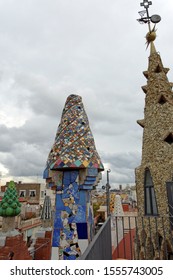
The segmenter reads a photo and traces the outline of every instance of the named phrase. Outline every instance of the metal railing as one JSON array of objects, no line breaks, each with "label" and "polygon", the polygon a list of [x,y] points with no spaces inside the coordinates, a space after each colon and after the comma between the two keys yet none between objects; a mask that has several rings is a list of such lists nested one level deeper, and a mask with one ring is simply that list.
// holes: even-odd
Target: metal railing
[{"label": "metal railing", "polygon": [[125,216],[121,216],[117,217],[118,216],[112,216],[111,230],[112,240],[113,255],[113,259],[133,259],[134,246],[134,242],[136,223],[136,217]]},{"label": "metal railing", "polygon": [[95,236],[93,240],[80,258],[82,260],[96,260],[127,259],[131,260],[133,259],[140,260],[144,259],[145,260],[166,260],[173,259],[173,232],[171,226],[171,221],[173,218],[172,216],[156,216],[152,217],[146,216],[116,216],[112,216],[107,219],[98,232]]},{"label": "metal railing", "polygon": [[80,258],[80,260],[111,260],[112,258],[112,251],[111,232],[111,217],[108,217],[108,218],[94,237],[93,239],[85,251]]},{"label": "metal railing", "polygon": [[144,259],[148,260],[165,259],[173,259],[173,233],[171,229],[171,222],[172,216],[153,216],[155,217],[148,216],[122,216],[120,217],[112,217],[112,225],[111,229],[112,235],[113,255],[113,259],[120,259],[118,258],[127,259],[137,259],[139,260]]}]

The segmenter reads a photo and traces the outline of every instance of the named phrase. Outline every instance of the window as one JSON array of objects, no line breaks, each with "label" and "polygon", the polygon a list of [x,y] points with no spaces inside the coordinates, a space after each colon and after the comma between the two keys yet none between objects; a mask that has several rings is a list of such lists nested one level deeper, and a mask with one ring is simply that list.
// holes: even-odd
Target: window
[{"label": "window", "polygon": [[19,197],[25,197],[26,195],[26,190],[20,190],[19,193]]},{"label": "window", "polygon": [[35,197],[36,195],[36,190],[30,190],[29,193],[30,198],[31,197]]},{"label": "window", "polygon": [[158,102],[159,102],[159,104],[163,105],[164,104],[168,101],[167,100],[164,96],[165,95],[161,95]]},{"label": "window", "polygon": [[170,134],[163,140],[165,141],[169,144],[171,145],[173,142],[173,134],[172,133],[168,133]]},{"label": "window", "polygon": [[155,69],[155,73],[158,73],[162,72],[162,67],[158,64],[156,68]]},{"label": "window", "polygon": [[154,188],[154,187],[150,171],[148,168],[145,171],[145,180],[144,184],[145,194],[145,215],[152,215],[150,216],[158,215],[158,213],[156,199]]}]

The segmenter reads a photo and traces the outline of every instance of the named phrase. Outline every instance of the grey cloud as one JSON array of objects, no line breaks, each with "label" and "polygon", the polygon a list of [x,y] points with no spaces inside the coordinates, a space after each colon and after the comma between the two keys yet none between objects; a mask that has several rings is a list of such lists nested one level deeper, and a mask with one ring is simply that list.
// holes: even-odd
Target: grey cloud
[{"label": "grey cloud", "polygon": [[[14,176],[31,176],[37,174],[42,174],[44,169],[49,151],[53,143],[56,131],[57,125],[56,120],[50,119],[43,116],[34,118],[27,122],[21,127],[16,127],[8,128],[4,126],[0,126],[1,138],[0,143],[1,143],[0,147],[1,161],[4,166],[8,169],[10,174]],[[49,126],[49,130],[45,129]]]},{"label": "grey cloud", "polygon": [[[51,119],[47,117],[44,116],[40,117],[38,116],[26,121],[24,125],[20,127],[13,127],[9,128],[1,125],[0,127],[1,137],[1,143],[6,142],[6,147],[7,145],[9,149],[13,147],[16,143],[25,142],[29,144],[34,144],[34,143],[38,145],[44,144],[44,143],[49,141],[50,135],[55,134],[57,125],[56,119]],[[47,131],[46,128],[49,127]],[[0,146],[0,150],[1,148],[3,146]]]},{"label": "grey cloud", "polygon": [[106,162],[110,162],[110,163],[113,167],[121,169],[122,168],[129,169],[133,169],[139,165],[140,160],[140,156],[139,152],[135,151],[131,152],[118,153],[106,154],[103,151],[102,154],[103,160]]},{"label": "grey cloud", "polygon": [[[135,181],[135,171],[134,173],[135,168],[139,166],[140,162],[140,160],[141,154],[135,151],[134,152],[114,153],[111,154],[103,152],[100,153],[103,162],[108,163],[111,170],[110,177],[110,184],[115,187],[118,184],[134,183]],[[104,178],[105,184],[106,182],[106,178]]]},{"label": "grey cloud", "polygon": [[0,142],[0,152],[11,152],[13,143],[12,137],[11,139],[8,128],[4,125],[0,125],[0,133],[1,137]]},{"label": "grey cloud", "polygon": [[42,153],[38,148],[30,145],[26,145],[26,143],[20,143],[14,147],[16,148],[14,149],[12,154],[6,154],[3,158],[2,162],[5,167],[8,168],[10,175],[15,176],[33,176],[37,174],[42,175],[44,169],[45,163],[44,165],[45,159],[45,158]]},{"label": "grey cloud", "polygon": [[[78,0],[53,0],[49,1],[45,0],[16,1],[2,0],[0,12],[0,57],[1,61],[0,70],[1,111],[4,115],[0,128],[1,135],[0,142],[1,161],[9,170],[9,174],[24,176],[39,174],[43,169],[50,148],[53,142],[64,104],[68,95],[74,93],[81,95],[95,140],[98,151],[105,151],[100,153],[103,162],[111,165],[111,174],[112,182],[132,182],[134,178],[134,169],[140,161],[142,142],[142,130],[136,123],[137,119],[143,118],[144,101],[145,97],[140,87],[147,82],[141,72],[147,69],[148,49],[145,53],[145,35],[147,31],[146,25],[139,25],[136,20],[140,6],[136,1],[95,0],[82,1]],[[164,2],[159,0],[151,6],[151,13],[161,13],[163,21],[158,26],[158,36],[156,42],[156,49],[162,53],[165,67],[171,67],[170,63],[173,41],[173,37],[168,35],[168,28],[171,24],[172,20],[173,5],[171,0]]]}]

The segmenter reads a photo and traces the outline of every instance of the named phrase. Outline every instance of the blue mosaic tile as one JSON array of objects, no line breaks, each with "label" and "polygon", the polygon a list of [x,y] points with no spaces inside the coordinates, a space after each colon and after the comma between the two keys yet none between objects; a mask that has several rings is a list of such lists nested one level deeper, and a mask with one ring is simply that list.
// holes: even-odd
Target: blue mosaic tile
[{"label": "blue mosaic tile", "polygon": [[84,206],[78,205],[78,208],[77,213],[73,221],[75,223],[79,223],[86,222],[86,206]]},{"label": "blue mosaic tile", "polygon": [[56,205],[56,210],[64,210],[65,208],[64,204],[62,200],[61,194],[57,194],[56,197],[56,203],[55,207]]},{"label": "blue mosaic tile", "polygon": [[62,229],[63,227],[63,225],[61,217],[61,212],[57,212],[59,213],[55,213],[54,222],[54,228],[58,229]]},{"label": "blue mosaic tile", "polygon": [[55,247],[59,247],[60,243],[59,244],[60,240],[60,230],[58,229],[54,229],[53,236],[52,246]]},{"label": "blue mosaic tile", "polygon": [[88,239],[87,224],[88,223],[78,223],[76,224],[77,226],[78,238],[81,239]]},{"label": "blue mosaic tile", "polygon": [[78,204],[82,206],[86,206],[87,200],[86,195],[87,197],[86,191],[82,191],[81,189],[80,194],[80,196]]},{"label": "blue mosaic tile", "polygon": [[45,179],[49,177],[49,170],[50,169],[46,168],[43,173],[43,178]]}]

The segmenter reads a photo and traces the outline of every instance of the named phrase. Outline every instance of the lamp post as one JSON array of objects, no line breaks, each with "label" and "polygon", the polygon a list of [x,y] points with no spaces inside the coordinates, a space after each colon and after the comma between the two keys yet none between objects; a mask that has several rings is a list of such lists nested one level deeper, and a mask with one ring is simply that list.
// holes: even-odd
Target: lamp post
[{"label": "lamp post", "polygon": [[101,188],[106,190],[106,200],[107,212],[107,216],[110,216],[110,192],[109,191],[111,187],[109,183],[109,174],[111,171],[109,168],[107,171],[107,181],[106,186],[101,186],[103,187]]},{"label": "lamp post", "polygon": [[109,168],[107,171],[107,177],[106,190],[107,204],[107,216],[110,216],[110,192],[109,191],[111,187],[110,188],[109,179],[109,174],[111,171]]}]

